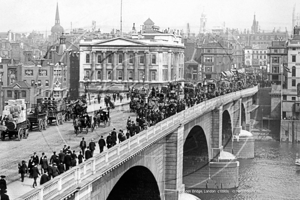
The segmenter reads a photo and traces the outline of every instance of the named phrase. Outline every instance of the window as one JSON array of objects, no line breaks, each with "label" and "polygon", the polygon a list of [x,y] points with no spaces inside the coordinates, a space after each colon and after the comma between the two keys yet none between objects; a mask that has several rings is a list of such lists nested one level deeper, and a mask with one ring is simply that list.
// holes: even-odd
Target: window
[{"label": "window", "polygon": [[31,86],[34,86],[35,85],[35,81],[33,80],[31,80]]},{"label": "window", "polygon": [[119,63],[122,63],[123,61],[123,55],[121,54],[119,54]]},{"label": "window", "polygon": [[86,54],[86,63],[90,63],[90,54]]},{"label": "window", "polygon": [[38,83],[38,87],[39,86],[43,85],[41,84],[41,80],[38,80],[37,85]]},{"label": "window", "polygon": [[133,80],[133,70],[129,70],[128,73],[128,78],[129,80]]},{"label": "window", "polygon": [[49,80],[45,80],[45,86],[48,87],[49,85]]},{"label": "window", "polygon": [[292,86],[296,86],[296,80],[294,78],[292,81]]},{"label": "window", "polygon": [[282,115],[283,119],[286,119],[286,112],[282,112]]},{"label": "window", "polygon": [[296,50],[296,48],[292,48],[292,50]]},{"label": "window", "polygon": [[101,63],[101,55],[98,55],[97,58],[97,63]]},{"label": "window", "polygon": [[292,62],[296,62],[296,55],[292,55]]},{"label": "window", "polygon": [[296,67],[294,65],[292,68],[292,77],[295,77],[296,75]]},{"label": "window", "polygon": [[212,67],[211,66],[209,67],[205,67],[205,72],[211,73],[212,71]]},{"label": "window", "polygon": [[23,80],[23,82],[27,83],[27,80]]},{"label": "window", "polygon": [[98,70],[97,73],[97,79],[101,80],[99,79],[101,79],[101,74],[102,76],[101,71],[102,70]]},{"label": "window", "polygon": [[112,54],[109,54],[108,57],[108,63],[112,63]]},{"label": "window", "polygon": [[205,77],[207,79],[211,79],[211,74],[206,74]]},{"label": "window", "polygon": [[132,64],[133,64],[133,59],[134,55],[133,54],[129,54],[129,63]]},{"label": "window", "polygon": [[152,54],[152,64],[156,64],[156,55],[154,54]]},{"label": "window", "polygon": [[107,72],[107,78],[108,80],[112,80],[112,72],[113,71],[109,70]]},{"label": "window", "polygon": [[167,81],[168,79],[168,69],[163,69],[163,81]]},{"label": "window", "polygon": [[140,55],[140,64],[144,64],[144,55]]},{"label": "window", "polygon": [[287,100],[287,95],[283,95],[283,100]]},{"label": "window", "polygon": [[278,53],[278,50],[276,49],[274,49],[274,53]]},{"label": "window", "polygon": [[7,90],[7,97],[12,97],[12,91],[11,90]]},{"label": "window", "polygon": [[31,70],[28,69],[26,70],[25,71],[25,76],[30,77],[34,76],[34,74],[33,70],[29,69]]},{"label": "window", "polygon": [[295,101],[296,99],[296,97],[292,97],[292,100]]},{"label": "window", "polygon": [[3,69],[3,65],[0,65],[0,69]]},{"label": "window", "polygon": [[85,70],[85,76],[86,78],[90,78],[90,71],[89,70]]},{"label": "window", "polygon": [[144,70],[140,70],[138,71],[139,75],[139,80],[144,81],[145,77],[145,73]]},{"label": "window", "polygon": [[151,81],[156,81],[156,71],[152,70],[150,71],[151,77]]},{"label": "window", "polygon": [[122,70],[118,70],[118,80],[123,80],[123,74]]},{"label": "window", "polygon": [[26,98],[26,91],[22,90],[21,93],[23,98]]},{"label": "window", "polygon": [[204,57],[204,62],[212,63],[213,62],[213,58],[211,57],[206,57],[208,56]]},{"label": "window", "polygon": [[45,97],[49,97],[49,92],[47,90],[45,93]]},{"label": "window", "polygon": [[39,76],[43,76],[47,77],[47,70],[43,69],[39,69]]},{"label": "window", "polygon": [[273,66],[272,68],[272,72],[275,73],[279,73],[279,67],[277,66]]},{"label": "window", "polygon": [[272,57],[272,63],[279,63],[279,57]]}]

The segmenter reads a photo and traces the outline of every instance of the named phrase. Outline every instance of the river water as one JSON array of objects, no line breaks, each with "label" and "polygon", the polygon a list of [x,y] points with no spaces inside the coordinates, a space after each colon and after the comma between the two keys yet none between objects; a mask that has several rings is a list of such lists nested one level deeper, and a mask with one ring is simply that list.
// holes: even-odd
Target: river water
[{"label": "river water", "polygon": [[202,194],[192,193],[204,200],[208,199],[211,200],[232,200],[248,199],[267,200],[300,200],[300,167],[297,168],[294,164],[295,160],[295,156],[297,152],[300,154],[300,144],[282,143],[275,141],[255,141],[255,159],[246,159],[240,160],[239,183],[239,187],[235,190],[230,191],[228,194]]}]

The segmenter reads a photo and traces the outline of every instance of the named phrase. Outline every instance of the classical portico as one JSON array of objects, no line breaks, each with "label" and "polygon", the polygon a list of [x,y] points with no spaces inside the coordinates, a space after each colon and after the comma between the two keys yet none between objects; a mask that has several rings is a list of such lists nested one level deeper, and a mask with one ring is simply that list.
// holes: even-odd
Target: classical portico
[{"label": "classical portico", "polygon": [[110,84],[122,84],[127,86],[136,85],[140,85],[160,87],[172,81],[178,81],[183,80],[184,53],[184,45],[170,42],[156,42],[149,40],[139,40],[120,38],[113,38],[115,39],[103,40],[81,41],[80,46],[80,82],[83,83],[89,80],[89,90],[96,90]]}]

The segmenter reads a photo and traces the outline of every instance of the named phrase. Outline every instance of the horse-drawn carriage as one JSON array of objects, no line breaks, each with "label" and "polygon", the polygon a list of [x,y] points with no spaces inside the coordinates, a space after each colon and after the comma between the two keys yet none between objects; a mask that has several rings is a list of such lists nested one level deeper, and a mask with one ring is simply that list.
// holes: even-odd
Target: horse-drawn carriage
[{"label": "horse-drawn carriage", "polygon": [[60,100],[50,99],[46,100],[46,98],[43,103],[47,113],[47,124],[52,125],[50,124],[55,123],[55,125],[59,125],[64,123],[63,122],[65,121],[65,116],[67,108],[64,100]]},{"label": "horse-drawn carriage", "polygon": [[26,118],[26,105],[24,99],[19,99],[9,105],[5,106],[2,116],[0,116],[0,131],[1,139],[4,140],[6,136],[8,136],[10,140],[14,135],[19,141],[23,138],[27,139],[28,135],[28,129],[29,127]]},{"label": "horse-drawn carriage", "polygon": [[76,135],[84,130],[85,130],[87,134],[89,130],[89,127],[92,133],[95,127],[94,125],[92,116],[89,116],[87,112],[87,105],[83,103],[80,101],[76,101],[72,106],[72,114],[73,122],[75,133]]},{"label": "horse-drawn carriage", "polygon": [[39,104],[32,104],[31,110],[30,111],[27,115],[27,121],[29,128],[29,130],[34,130],[32,129],[37,128],[39,131],[46,130],[47,122],[47,114],[45,109],[42,104],[38,103]]}]

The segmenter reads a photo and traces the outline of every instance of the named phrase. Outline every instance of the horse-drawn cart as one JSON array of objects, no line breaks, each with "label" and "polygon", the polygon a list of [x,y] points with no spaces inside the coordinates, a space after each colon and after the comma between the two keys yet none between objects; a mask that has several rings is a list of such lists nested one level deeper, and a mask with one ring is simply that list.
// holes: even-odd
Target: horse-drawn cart
[{"label": "horse-drawn cart", "polygon": [[61,125],[65,122],[66,106],[65,102],[63,100],[57,101],[56,102],[53,98],[52,100],[48,100],[45,104],[47,108],[47,117],[48,121],[47,121],[50,126],[53,122],[54,122],[56,126]]},{"label": "horse-drawn cart", "polygon": [[4,140],[6,136],[8,136],[10,140],[13,136],[19,140],[23,138],[27,139],[28,135],[28,126],[29,128],[26,118],[26,105],[24,100],[22,99],[18,99],[18,100],[10,102],[10,105],[5,106],[0,122],[0,131],[1,139]]},{"label": "horse-drawn cart", "polygon": [[32,105],[32,109],[31,110],[27,115],[27,122],[29,125],[29,130],[34,130],[32,129],[37,128],[39,131],[46,130],[47,122],[47,114],[41,104],[37,104],[39,105]]}]

